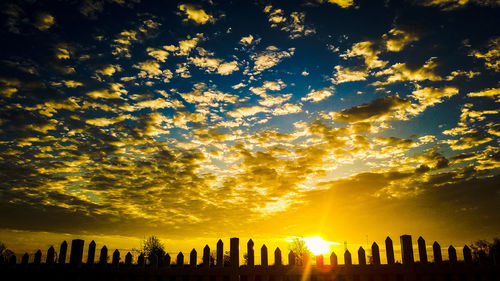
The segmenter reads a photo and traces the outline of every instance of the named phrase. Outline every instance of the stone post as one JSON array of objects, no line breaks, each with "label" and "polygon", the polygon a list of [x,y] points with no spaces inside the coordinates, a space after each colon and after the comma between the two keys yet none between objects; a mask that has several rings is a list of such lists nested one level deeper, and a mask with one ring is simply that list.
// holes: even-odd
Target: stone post
[{"label": "stone post", "polygon": [[60,251],[58,259],[58,263],[61,264],[65,264],[67,251],[67,242],[65,241],[63,241],[60,247]]},{"label": "stone post", "polygon": [[330,265],[334,267],[338,265],[338,260],[337,256],[333,251],[330,256]]},{"label": "stone post", "polygon": [[35,253],[34,257],[34,261],[33,264],[38,265],[40,265],[41,261],[41,257],[42,255],[41,250],[39,250]]},{"label": "stone post", "polygon": [[344,264],[347,265],[352,265],[352,259],[351,254],[347,249],[344,254]]},{"label": "stone post", "polygon": [[125,265],[126,267],[130,267],[132,264],[132,254],[129,252],[128,252],[125,257]]},{"label": "stone post", "polygon": [[274,253],[275,257],[275,266],[281,266],[282,264],[282,258],[281,251],[278,246],[278,249],[277,247]]},{"label": "stone post", "polygon": [[197,262],[197,253],[195,249],[193,248],[191,252],[190,253],[190,267],[196,268]]},{"label": "stone post", "polygon": [[206,245],[203,250],[203,267],[210,267],[210,249],[208,245]]},{"label": "stone post", "polygon": [[318,255],[316,257],[316,265],[319,266],[323,266],[324,264],[324,258],[322,254]]},{"label": "stone post", "polygon": [[387,264],[394,264],[395,262],[394,251],[393,247],[393,243],[389,236],[387,237],[385,241],[386,250]]},{"label": "stone post", "polygon": [[46,265],[52,265],[54,263],[55,259],[55,251],[53,246],[50,246],[47,252],[46,261]]},{"label": "stone post", "polygon": [[400,237],[401,247],[402,263],[405,264],[410,264],[414,263],[413,249],[411,235],[403,235]]},{"label": "stone post", "polygon": [[376,265],[380,265],[381,264],[380,257],[380,253],[378,244],[374,242],[371,247],[372,255],[372,264]]},{"label": "stone post", "polygon": [[418,239],[418,243],[419,259],[421,263],[427,263],[428,261],[426,248],[426,244],[424,239],[420,236]]},{"label": "stone post", "polygon": [[266,245],[263,245],[261,248],[261,266],[268,266],[268,251]]},{"label": "stone post", "polygon": [[230,261],[231,267],[236,268],[240,267],[239,266],[239,238],[231,238],[230,241]]},{"label": "stone post", "polygon": [[437,264],[442,262],[442,257],[441,248],[437,241],[436,240],[433,244],[433,249],[434,263],[436,263]]},{"label": "stone post", "polygon": [[167,252],[164,257],[163,262],[164,266],[169,267],[171,263],[171,258],[169,254]]},{"label": "stone post", "polygon": [[113,251],[112,260],[112,266],[114,267],[118,267],[120,259],[120,254],[118,250],[119,249],[115,249],[114,253]]},{"label": "stone post", "polygon": [[142,253],[138,256],[137,263],[139,267],[144,267],[145,265],[145,258],[143,254]]},{"label": "stone post", "polygon": [[26,253],[22,256],[21,264],[24,266],[28,265],[29,259],[29,255],[30,254]]},{"label": "stone post", "polygon": [[250,267],[254,267],[255,263],[254,255],[255,257],[254,250],[254,242],[250,239],[247,244],[247,266]]},{"label": "stone post", "polygon": [[467,264],[472,264],[472,254],[470,249],[466,244],[463,249],[464,262]]},{"label": "stone post", "polygon": [[103,246],[101,250],[99,259],[99,263],[104,266],[105,265],[107,264],[108,254],[107,247],[105,246]]},{"label": "stone post", "polygon": [[457,256],[455,248],[451,245],[450,246],[448,249],[448,251],[449,259],[450,263],[457,263]]},{"label": "stone post", "polygon": [[296,258],[294,253],[291,249],[288,255],[288,264],[291,266],[295,266],[295,262]]},{"label": "stone post", "polygon": [[359,265],[366,265],[366,257],[364,249],[361,246],[358,250],[358,257]]},{"label": "stone post", "polygon": [[179,267],[183,267],[184,263],[184,254],[183,256],[182,252],[179,252],[178,256],[177,254],[177,262],[176,266]]},{"label": "stone post", "polygon": [[89,245],[87,261],[87,265],[91,265],[94,264],[95,254],[96,243],[92,240]]},{"label": "stone post", "polygon": [[223,253],[223,243],[221,239],[219,239],[217,243],[217,247],[216,252],[217,250],[216,259],[216,266],[218,267],[222,267],[224,266]]},{"label": "stone post", "polygon": [[77,267],[81,267],[82,261],[84,244],[84,240],[79,239],[75,239],[71,241],[73,242],[72,243],[70,255],[70,264],[73,266]]}]

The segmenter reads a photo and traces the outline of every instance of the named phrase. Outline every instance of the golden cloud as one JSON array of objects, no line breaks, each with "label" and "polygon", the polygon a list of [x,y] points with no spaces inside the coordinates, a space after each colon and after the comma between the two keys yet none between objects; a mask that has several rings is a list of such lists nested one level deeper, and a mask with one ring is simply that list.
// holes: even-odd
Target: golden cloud
[{"label": "golden cloud", "polygon": [[187,17],[188,18],[184,21],[191,20],[198,24],[204,24],[208,22],[212,22],[211,23],[215,22],[215,20],[213,16],[209,14],[208,14],[201,8],[197,5],[191,4],[180,4],[178,7],[180,11],[184,12]]}]

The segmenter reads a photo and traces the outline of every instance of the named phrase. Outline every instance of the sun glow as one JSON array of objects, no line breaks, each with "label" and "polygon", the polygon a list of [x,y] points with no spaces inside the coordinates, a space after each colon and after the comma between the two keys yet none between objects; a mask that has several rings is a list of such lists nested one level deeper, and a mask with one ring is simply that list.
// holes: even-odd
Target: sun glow
[{"label": "sun glow", "polygon": [[327,241],[318,236],[314,236],[312,237],[311,237],[299,238],[304,241],[306,247],[315,255],[319,255],[326,254],[330,253],[330,249],[332,245],[338,245],[339,243]]}]

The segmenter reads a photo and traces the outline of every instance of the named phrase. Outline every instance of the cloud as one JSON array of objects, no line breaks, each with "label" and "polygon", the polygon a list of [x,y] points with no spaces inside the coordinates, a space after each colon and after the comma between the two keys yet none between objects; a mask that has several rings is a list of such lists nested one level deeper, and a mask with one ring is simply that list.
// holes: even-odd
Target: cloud
[{"label": "cloud", "polygon": [[160,65],[157,61],[151,60],[147,60],[149,61],[139,62],[138,64],[134,65],[134,67],[139,69],[138,77],[142,78],[159,79],[163,79],[163,82],[168,83],[173,76],[173,74],[170,70],[166,69],[167,70],[162,70],[160,69]]},{"label": "cloud", "polygon": [[86,95],[94,99],[102,98],[103,99],[120,99],[122,94],[126,94],[127,92],[124,88],[123,90],[123,85],[118,83],[114,83],[110,84],[110,89],[102,89],[91,91],[86,93]]},{"label": "cloud", "polygon": [[35,23],[35,27],[40,30],[43,31],[50,29],[55,23],[55,18],[51,15],[47,13],[41,13],[39,14],[38,15]]},{"label": "cloud", "polygon": [[119,33],[115,38],[112,45],[113,49],[112,54],[117,56],[121,56],[131,58],[130,49],[131,45],[135,42],[147,37],[151,31],[157,29],[161,24],[150,19],[141,22],[138,27],[134,29],[124,30]]},{"label": "cloud", "polygon": [[113,74],[122,70],[120,66],[121,65],[115,64],[117,65],[109,64],[108,64],[97,70],[96,69],[96,73],[103,75],[110,76],[114,75]]},{"label": "cloud", "polygon": [[190,103],[194,103],[198,104],[202,106],[208,106],[215,107],[219,106],[223,104],[233,104],[237,102],[238,96],[225,93],[213,89],[209,89],[205,83],[196,83],[192,91],[187,93],[178,93],[186,102]]},{"label": "cloud", "polygon": [[374,46],[375,43],[370,41],[362,41],[364,42],[359,42],[353,45],[352,48],[345,53],[341,55],[344,59],[352,57],[361,56],[364,58],[365,64],[368,68],[381,68],[386,66],[387,62],[380,60],[378,56],[381,52],[381,51],[375,49]]},{"label": "cloud", "polygon": [[254,38],[251,34],[245,37],[242,37],[239,42],[241,44],[247,46],[253,44],[259,44],[257,43],[261,40],[259,39],[254,39]]},{"label": "cloud", "polygon": [[499,6],[500,4],[498,1],[494,0],[424,0],[417,3],[424,6],[437,6],[441,8],[443,10],[452,10],[464,7],[469,5],[472,4],[480,6],[487,6],[492,7]]},{"label": "cloud", "polygon": [[347,67],[343,67],[339,65],[337,65],[336,67],[335,65],[336,72],[331,80],[333,84],[338,84],[348,82],[357,81],[361,81],[365,80],[368,75],[368,73],[366,69],[362,69],[358,70]]},{"label": "cloud", "polygon": [[380,71],[375,74],[376,77],[387,76],[385,81],[378,81],[372,84],[375,86],[386,85],[391,84],[396,82],[413,81],[423,81],[427,80],[432,81],[439,81],[443,79],[434,72],[438,64],[435,58],[431,58],[420,67],[416,66],[412,66],[406,63],[397,63],[386,69]]},{"label": "cloud", "polygon": [[251,116],[262,112],[268,112],[268,111],[265,107],[259,106],[251,106],[249,107],[241,107],[229,112],[228,113],[229,116],[235,118],[239,118]]},{"label": "cloud", "polygon": [[184,13],[187,17],[188,18],[183,20],[186,21],[190,20],[198,24],[205,24],[208,22],[212,23],[216,21],[215,20],[213,16],[209,14],[206,13],[200,6],[192,4],[180,4],[178,7],[180,11],[184,12]]},{"label": "cloud", "polygon": [[411,102],[408,99],[400,98],[398,94],[377,99],[376,99],[368,103],[366,103],[343,110],[339,112],[332,113],[332,119],[352,123],[370,121],[383,121],[395,118],[402,119],[406,118],[404,111],[411,106]]},{"label": "cloud", "polygon": [[272,110],[272,114],[275,115],[286,115],[291,114],[298,113],[302,111],[302,109],[300,106],[293,104],[287,103],[283,105]]},{"label": "cloud", "polygon": [[224,75],[228,75],[235,71],[239,70],[237,61],[227,62],[224,63],[221,59],[206,57],[199,57],[191,58],[190,56],[189,60],[195,65],[199,67],[204,68],[206,72],[216,72],[219,74]]},{"label": "cloud", "polygon": [[83,83],[77,81],[71,80],[63,80],[62,82],[66,87],[71,88],[75,88],[81,86],[83,86]]},{"label": "cloud", "polygon": [[273,8],[270,4],[264,8],[264,12],[267,14],[269,22],[271,22],[271,27],[275,28],[279,28],[284,31],[286,31],[291,39],[295,39],[303,36],[307,36],[316,33],[315,29],[305,24],[305,12],[293,12],[287,17],[284,13],[282,9]]},{"label": "cloud", "polygon": [[442,142],[449,144],[451,149],[454,150],[463,150],[473,148],[485,143],[489,142],[493,140],[492,138],[482,134],[478,133],[474,134],[462,137],[457,140],[446,140]]},{"label": "cloud", "polygon": [[294,54],[295,48],[289,48],[288,51],[279,51],[278,47],[272,46],[268,46],[266,50],[260,53],[254,54],[251,57],[254,62],[253,70],[259,73],[276,65],[284,58],[290,57]]},{"label": "cloud", "polygon": [[387,51],[395,52],[399,52],[405,47],[412,42],[419,40],[419,36],[414,32],[409,31],[398,28],[392,28],[388,33],[383,35],[383,38],[385,42]]},{"label": "cloud", "polygon": [[169,52],[165,51],[166,50],[151,48],[147,48],[146,50],[149,56],[151,56],[157,60],[163,62],[165,62],[169,54]]},{"label": "cloud", "polygon": [[496,72],[500,72],[500,37],[495,38],[491,39],[488,45],[488,49],[484,52],[479,52],[481,51],[475,50],[471,51],[470,55],[475,57],[475,58],[484,60],[485,66],[488,68],[492,69]]},{"label": "cloud", "polygon": [[335,4],[342,8],[348,8],[354,5],[354,1],[352,0],[318,0],[319,1],[322,3],[325,2],[332,4]]},{"label": "cloud", "polygon": [[197,36],[190,39],[184,40],[179,41],[179,45],[177,55],[187,56],[190,52],[203,38],[203,34],[199,33],[196,35]]},{"label": "cloud", "polygon": [[472,92],[467,95],[467,96],[472,97],[486,97],[494,99],[497,99],[496,102],[500,102],[500,88],[490,88],[477,92]]},{"label": "cloud", "polygon": [[325,89],[317,90],[313,90],[306,95],[306,96],[300,99],[303,101],[307,101],[318,102],[323,100],[333,95],[333,90],[329,88],[323,88]]},{"label": "cloud", "polygon": [[101,127],[105,127],[111,125],[121,122],[127,119],[132,119],[134,118],[130,115],[119,115],[119,116],[111,118],[103,118],[87,119],[85,122],[90,125]]},{"label": "cloud", "polygon": [[455,70],[457,71],[452,71],[449,76],[446,77],[446,80],[449,81],[453,80],[457,77],[462,76],[468,77],[466,78],[470,79],[481,74],[480,72],[476,72],[471,70],[467,71],[459,70]]}]

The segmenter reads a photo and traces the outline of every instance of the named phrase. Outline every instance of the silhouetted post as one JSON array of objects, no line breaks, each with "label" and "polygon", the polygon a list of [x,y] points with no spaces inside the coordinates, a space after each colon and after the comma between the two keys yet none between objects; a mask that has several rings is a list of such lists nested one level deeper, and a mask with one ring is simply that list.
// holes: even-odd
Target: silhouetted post
[{"label": "silhouetted post", "polygon": [[231,238],[230,241],[230,259],[231,267],[236,268],[240,267],[239,266],[239,238]]},{"label": "silhouetted post", "polygon": [[26,266],[28,264],[29,260],[29,255],[30,254],[26,253],[22,256],[21,264],[24,266]]},{"label": "silhouetted post", "polygon": [[344,254],[344,264],[347,265],[352,265],[352,259],[351,254],[347,249]]},{"label": "silhouetted post", "polygon": [[150,263],[152,268],[155,269],[159,268],[158,267],[158,263],[159,257],[154,253],[152,253],[151,256],[149,256]]},{"label": "silhouetted post", "polygon": [[208,245],[206,245],[203,250],[203,267],[210,267],[210,249]]},{"label": "silhouetted post", "polygon": [[428,261],[426,248],[426,244],[424,239],[420,236],[418,239],[418,245],[419,255],[419,259],[421,263],[427,263]]},{"label": "silhouetted post", "polygon": [[450,246],[448,249],[448,251],[449,259],[450,263],[456,263],[457,261],[457,256],[455,248],[451,245]]},{"label": "silhouetted post", "polygon": [[500,251],[499,249],[495,249],[497,250],[494,250],[493,255],[493,261],[494,265],[499,266],[500,264]]},{"label": "silhouetted post", "polygon": [[255,263],[255,260],[254,255],[255,257],[254,250],[254,243],[252,239],[249,239],[248,243],[247,244],[247,266],[252,267],[254,267]]},{"label": "silhouetted post", "polygon": [[34,257],[34,261],[33,264],[38,265],[40,265],[41,261],[41,257],[42,255],[41,250],[39,250],[35,253]]},{"label": "silhouetted post", "polygon": [[140,267],[144,267],[145,265],[145,258],[144,254],[141,253],[138,257],[137,262],[138,266]]},{"label": "silhouetted post", "polygon": [[118,267],[120,259],[120,254],[118,250],[119,249],[115,249],[114,253],[113,251],[112,260],[112,266],[114,267]]},{"label": "silhouetted post", "polygon": [[401,250],[402,260],[403,264],[407,264],[414,263],[414,260],[412,242],[411,235],[402,235],[400,238],[401,246]]},{"label": "silhouetted post", "polygon": [[466,244],[463,249],[464,262],[467,264],[471,264],[472,262],[472,254],[470,249]]},{"label": "silhouetted post", "polygon": [[288,264],[291,266],[295,266],[295,260],[296,258],[294,253],[291,249],[288,255]]},{"label": "silhouetted post", "polygon": [[72,242],[70,257],[70,264],[73,266],[77,267],[81,267],[82,261],[84,244],[84,240],[78,239],[73,239]]},{"label": "silhouetted post", "polygon": [[275,266],[281,266],[282,264],[282,258],[281,251],[278,246],[274,252],[275,260]]},{"label": "silhouetted post", "polygon": [[197,263],[197,253],[195,249],[193,248],[191,252],[190,253],[190,266],[194,268],[196,267]]},{"label": "silhouetted post", "polygon": [[316,258],[316,265],[319,266],[323,266],[324,264],[324,259],[323,255],[319,254],[321,255],[317,255]]},{"label": "silhouetted post", "polygon": [[333,266],[333,267],[338,265],[338,260],[337,256],[333,251],[330,256],[330,265]]},{"label": "silhouetted post", "polygon": [[302,266],[305,266],[309,264],[310,262],[310,255],[309,257],[308,253],[304,252],[302,255]]},{"label": "silhouetted post", "polygon": [[224,266],[223,255],[223,243],[221,239],[219,239],[217,243],[217,247],[216,252],[217,250],[217,255],[216,266],[218,267],[222,267]]},{"label": "silhouetted post", "polygon": [[126,267],[130,267],[132,264],[132,254],[129,252],[128,252],[125,257],[125,265]]},{"label": "silhouetted post", "polygon": [[95,254],[96,243],[92,240],[89,245],[87,261],[87,265],[91,265],[94,264]]},{"label": "silhouetted post", "polygon": [[268,266],[268,251],[266,245],[263,245],[261,248],[261,266]]},{"label": "silhouetted post", "polygon": [[374,242],[371,247],[372,255],[372,264],[376,265],[380,265],[380,255],[379,246]]},{"label": "silhouetted post", "polygon": [[387,264],[394,264],[395,262],[394,252],[392,239],[389,238],[391,237],[387,237],[385,241],[386,250]]},{"label": "silhouetted post", "polygon": [[442,257],[441,248],[438,242],[436,240],[433,244],[433,249],[434,263],[441,263],[442,261]]},{"label": "silhouetted post", "polygon": [[10,256],[9,259],[9,265],[16,265],[17,259],[15,255],[14,254]]},{"label": "silhouetted post", "polygon": [[179,267],[183,267],[184,263],[184,254],[183,256],[182,252],[179,252],[178,256],[177,254],[177,261],[176,266]]},{"label": "silhouetted post", "polygon": [[53,246],[50,246],[48,250],[47,251],[46,261],[46,265],[52,265],[54,263],[55,259],[55,251]]},{"label": "silhouetted post", "polygon": [[364,249],[361,246],[358,250],[358,257],[359,265],[366,265],[366,257]]},{"label": "silhouetted post", "polygon": [[104,266],[105,265],[107,264],[108,255],[107,252],[107,247],[105,246],[103,246],[100,253],[99,263]]},{"label": "silhouetted post", "polygon": [[67,251],[67,242],[65,241],[63,241],[60,247],[60,251],[58,259],[58,263],[61,264],[65,264],[66,257]]},{"label": "silhouetted post", "polygon": [[167,267],[170,266],[171,262],[171,258],[169,254],[167,253],[166,253],[163,259],[163,265]]}]

